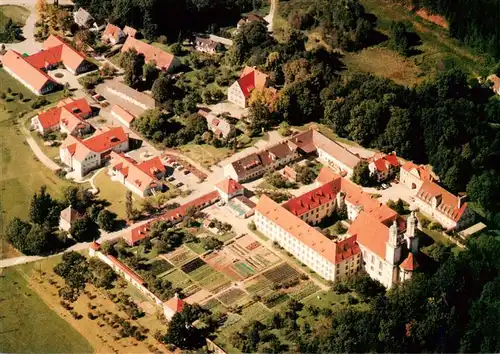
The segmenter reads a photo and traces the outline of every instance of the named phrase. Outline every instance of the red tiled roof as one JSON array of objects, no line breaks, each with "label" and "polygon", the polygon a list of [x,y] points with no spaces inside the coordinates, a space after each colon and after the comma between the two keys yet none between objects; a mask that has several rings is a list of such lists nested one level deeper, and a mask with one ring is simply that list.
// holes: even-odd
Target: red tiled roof
[{"label": "red tiled roof", "polygon": [[131,232],[125,236],[127,242],[132,245],[138,241],[148,236],[151,224],[157,221],[170,221],[177,222],[183,219],[185,215],[187,210],[192,207],[200,207],[205,204],[209,203],[213,203],[219,199],[219,192],[213,191],[178,207],[178,208],[168,211],[159,217],[152,220],[146,223],[131,230]]},{"label": "red tiled roof", "polygon": [[127,156],[112,151],[110,155],[111,159],[110,165],[113,170],[122,174],[123,176],[130,184],[135,186],[142,191],[144,191],[151,187],[159,184],[161,182],[157,179],[156,174],[165,172],[165,167],[158,156],[146,161],[139,163]]},{"label": "red tiled roof", "polygon": [[122,31],[130,37],[131,37],[135,38],[137,31],[137,30],[131,27],[127,26],[126,25]]},{"label": "red tiled roof", "polygon": [[395,153],[393,153],[386,155],[380,153],[376,153],[371,159],[372,160],[374,164],[376,169],[380,172],[384,172],[385,171],[391,166],[395,167],[399,166],[399,162]]},{"label": "red tiled roof", "polygon": [[[339,244],[329,239],[318,231],[296,216],[275,202],[265,194],[261,196],[256,208],[257,211],[297,239],[305,245],[313,250],[330,262],[335,264],[341,262],[346,259],[349,254],[352,256],[359,253],[359,248],[352,240],[342,244],[342,249],[338,250]],[[349,246],[353,249],[348,251]]]},{"label": "red tiled roof", "polygon": [[349,234],[357,237],[358,243],[369,249],[383,259],[385,259],[386,243],[389,238],[389,227],[380,222],[365,211],[361,211],[355,220],[353,221],[348,230]]},{"label": "red tiled roof", "polygon": [[315,209],[324,204],[330,201],[335,200],[336,196],[339,191],[340,184],[334,181],[330,182],[310,191],[295,198],[291,199],[281,206],[286,209],[295,215],[299,217],[304,214],[310,210]]},{"label": "red tiled roof", "polygon": [[90,248],[97,251],[98,250],[100,249],[100,244],[94,241],[90,243],[89,248]]},{"label": "red tiled roof", "polygon": [[428,180],[424,180],[420,189],[417,193],[417,198],[430,205],[431,205],[434,198],[437,200],[437,205],[436,210],[448,217],[456,222],[458,222],[467,208],[467,203],[461,203],[459,198],[437,184]]},{"label": "red tiled roof", "polygon": [[338,174],[337,174],[332,170],[328,167],[324,166],[321,169],[319,174],[315,181],[319,182],[321,184],[325,184],[332,181],[337,178],[338,178]]},{"label": "red tiled roof", "polygon": [[114,147],[121,144],[128,140],[128,136],[122,127],[116,127],[104,132],[101,132],[87,139],[81,141],[81,143],[85,145],[90,150],[98,153],[102,153],[110,150]]},{"label": "red tiled roof", "polygon": [[51,50],[52,54],[61,56],[59,61],[62,61],[66,67],[74,71],[79,67],[86,58],[83,54],[78,51],[65,42],[61,37],[54,35],[50,35],[48,39],[43,43],[43,48],[46,50]]},{"label": "red tiled roof", "polygon": [[407,162],[400,167],[408,172],[410,172],[414,169],[415,169],[417,173],[420,180],[424,180],[433,181],[434,179],[433,175],[432,174],[429,169],[423,165],[417,165],[412,162]]},{"label": "red tiled roof", "polygon": [[416,257],[410,252],[405,260],[400,264],[400,268],[401,268],[408,271],[413,271],[420,267],[416,259]]},{"label": "red tiled roof", "polygon": [[233,194],[239,191],[244,189],[244,187],[239,183],[233,179],[231,178],[227,178],[216,185],[217,188],[227,194]]},{"label": "red tiled roof", "polygon": [[245,67],[240,77],[237,81],[245,97],[248,97],[251,91],[256,88],[261,89],[265,87],[267,80],[267,75],[253,68],[249,67]]},{"label": "red tiled roof", "polygon": [[121,33],[123,33],[123,31],[117,26],[110,23],[108,23],[102,35],[102,37],[111,37],[115,39],[116,40],[118,40]]},{"label": "red tiled roof", "polygon": [[92,110],[85,98],[82,98],[77,100],[66,101],[67,103],[62,105],[60,104],[56,107],[43,112],[38,115],[38,119],[41,125],[45,129],[47,129],[58,125],[63,115],[67,116],[69,115],[73,116],[80,121],[82,121],[81,117],[91,114]]},{"label": "red tiled roof", "polygon": [[121,52],[127,51],[133,48],[139,53],[144,55],[146,63],[153,61],[155,62],[157,67],[161,69],[169,70],[175,58],[175,56],[160,49],[141,41],[129,36],[122,47]]},{"label": "red tiled roof", "polygon": [[174,313],[182,312],[184,307],[184,303],[177,295],[175,296],[164,303],[165,305],[174,311]]},{"label": "red tiled roof", "polygon": [[35,90],[39,92],[50,82],[57,84],[54,80],[43,71],[29,63],[27,59],[28,58],[13,50],[8,50],[6,54],[2,58],[2,63],[5,68],[9,70],[27,83]]},{"label": "red tiled roof", "polygon": [[144,280],[131,269],[127,266],[118,260],[118,259],[111,255],[107,255],[106,257],[121,270],[131,278],[141,285],[145,284]]},{"label": "red tiled roof", "polygon": [[115,105],[112,106],[111,111],[113,113],[114,113],[124,120],[126,122],[130,124],[135,118],[135,116],[120,106],[115,104]]}]

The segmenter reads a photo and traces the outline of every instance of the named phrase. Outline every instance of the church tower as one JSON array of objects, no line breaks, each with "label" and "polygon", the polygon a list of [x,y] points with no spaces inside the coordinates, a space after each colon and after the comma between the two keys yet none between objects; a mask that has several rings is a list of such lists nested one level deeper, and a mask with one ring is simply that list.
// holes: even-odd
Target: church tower
[{"label": "church tower", "polygon": [[418,238],[416,234],[417,224],[418,224],[418,220],[416,217],[415,212],[412,211],[410,215],[407,219],[407,225],[406,229],[405,238],[408,250],[413,253],[418,253],[419,244],[418,243]]},{"label": "church tower", "polygon": [[395,220],[391,226],[390,225],[389,232],[389,237],[386,243],[386,261],[393,265],[397,264],[401,258],[401,247],[398,242],[398,230],[397,223]]}]

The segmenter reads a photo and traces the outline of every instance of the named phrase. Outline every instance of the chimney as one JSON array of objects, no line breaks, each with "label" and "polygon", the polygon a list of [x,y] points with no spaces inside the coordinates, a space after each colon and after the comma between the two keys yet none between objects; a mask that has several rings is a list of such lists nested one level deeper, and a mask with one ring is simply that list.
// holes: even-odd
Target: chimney
[{"label": "chimney", "polygon": [[460,209],[463,205],[467,198],[467,195],[465,193],[461,192],[462,193],[458,193],[458,198],[457,196],[458,203],[457,208]]}]

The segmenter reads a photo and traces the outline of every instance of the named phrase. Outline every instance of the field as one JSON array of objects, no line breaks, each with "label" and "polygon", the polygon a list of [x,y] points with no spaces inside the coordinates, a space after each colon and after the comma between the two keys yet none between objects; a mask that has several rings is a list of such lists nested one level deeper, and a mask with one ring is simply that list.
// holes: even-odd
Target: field
[{"label": "field", "polygon": [[16,25],[21,27],[24,26],[25,22],[29,15],[30,11],[26,8],[22,6],[14,5],[0,5],[0,28],[3,28],[10,18]]},{"label": "field", "polygon": [[[415,48],[420,52],[408,59],[403,59],[407,65],[401,65],[401,60],[388,57],[385,51],[371,52],[370,62],[364,58],[351,59],[347,57],[347,63],[354,63],[353,69],[363,69],[378,74],[383,74],[382,63],[386,60],[387,72],[400,72],[412,73],[414,69],[409,69],[415,65],[427,76],[431,76],[437,71],[452,68],[459,68],[477,77],[487,69],[487,59],[473,53],[456,40],[450,37],[448,30],[442,28],[417,16],[404,7],[385,0],[360,0],[365,7],[366,11],[377,16],[377,29],[386,35],[390,35],[390,28],[392,21],[401,21],[410,26],[410,30],[415,32],[421,39],[422,44]],[[410,75],[407,79],[395,77],[399,82],[411,85],[420,78]],[[394,65],[396,68],[387,68]]]},{"label": "field", "polygon": [[[8,95],[7,99],[0,102],[0,209],[1,213],[0,220],[0,234],[2,238],[0,250],[0,258],[12,257],[18,255],[3,239],[5,229],[11,218],[15,216],[23,218],[28,217],[29,204],[33,193],[37,192],[42,185],[46,185],[48,192],[57,197],[61,196],[62,187],[69,185],[69,182],[59,178],[38,161],[27,144],[21,128],[22,123],[18,116],[31,111],[30,102],[20,102],[17,98],[18,93],[23,93],[25,101],[35,98],[33,94],[15,80],[2,69],[0,69],[0,91],[6,93],[9,86],[16,96]],[[55,102],[61,97],[58,92],[45,97],[51,102]],[[8,102],[11,98],[15,98]]]},{"label": "field", "polygon": [[21,269],[10,268],[4,271],[0,279],[0,312],[2,316],[0,323],[0,347],[3,352],[50,352],[54,353],[73,352],[89,352],[93,350],[91,345],[77,331],[61,318],[50,308],[45,303],[29,285]]}]

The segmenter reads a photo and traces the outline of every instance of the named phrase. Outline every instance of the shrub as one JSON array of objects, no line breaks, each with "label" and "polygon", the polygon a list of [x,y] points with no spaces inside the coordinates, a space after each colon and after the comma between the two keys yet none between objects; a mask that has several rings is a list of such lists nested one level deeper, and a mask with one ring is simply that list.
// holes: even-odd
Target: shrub
[{"label": "shrub", "polygon": [[37,109],[49,103],[46,98],[42,97],[38,97],[32,102],[31,107],[33,109]]},{"label": "shrub", "polygon": [[432,221],[429,225],[429,229],[432,230],[438,231],[442,231],[444,230],[443,226],[439,223],[435,221]]}]

